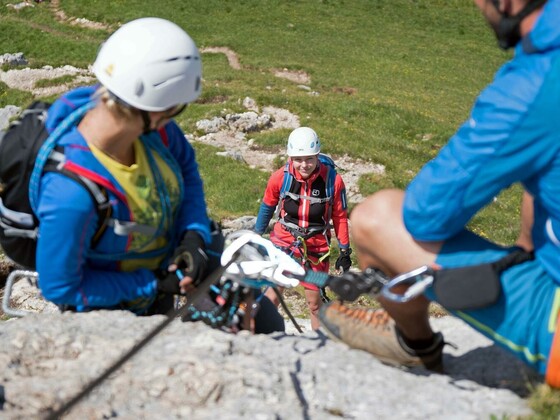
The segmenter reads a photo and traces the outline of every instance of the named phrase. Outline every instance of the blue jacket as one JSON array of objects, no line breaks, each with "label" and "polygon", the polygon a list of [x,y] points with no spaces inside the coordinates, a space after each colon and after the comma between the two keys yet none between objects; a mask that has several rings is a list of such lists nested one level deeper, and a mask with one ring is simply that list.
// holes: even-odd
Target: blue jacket
[{"label": "blue jacket", "polygon": [[469,118],[434,159],[423,168],[408,187],[405,196],[403,214],[405,226],[415,239],[426,241],[446,240],[461,231],[475,213],[488,204],[502,190],[519,181],[534,198],[534,224],[532,233],[537,258],[560,284],[560,173],[560,0],[549,0],[531,32],[516,47],[514,57],[498,71],[493,81],[477,98]]},{"label": "blue jacket", "polygon": [[[142,257],[128,254],[129,237],[117,236],[110,227],[105,231],[98,244],[92,249],[92,238],[98,227],[98,216],[96,207],[89,193],[84,187],[68,177],[56,172],[48,172],[41,176],[36,213],[40,222],[37,249],[37,269],[39,273],[39,285],[45,298],[57,304],[74,306],[80,311],[96,308],[113,308],[123,302],[152,299],[156,293],[156,278],[149,269],[140,269],[129,272],[120,271],[119,259]],[[179,209],[173,216],[172,229],[165,234],[169,239],[169,245],[155,253],[164,256],[164,266],[185,230],[196,230],[209,244],[210,240],[210,226],[206,211],[202,181],[199,174],[194,151],[179,128],[173,121],[165,126],[168,148],[163,147],[161,136],[155,132],[142,137],[144,143],[159,142],[164,151],[165,158],[174,162],[178,178],[184,182],[182,201]],[[114,191],[107,189],[112,208],[112,217],[121,221],[130,221],[130,210],[122,198],[126,195],[114,178],[94,157],[75,125],[58,142],[64,149],[67,160],[86,168],[109,181]],[[77,108],[89,102],[96,87],[77,88],[57,100],[49,110],[46,126],[50,133],[68,115]]]}]

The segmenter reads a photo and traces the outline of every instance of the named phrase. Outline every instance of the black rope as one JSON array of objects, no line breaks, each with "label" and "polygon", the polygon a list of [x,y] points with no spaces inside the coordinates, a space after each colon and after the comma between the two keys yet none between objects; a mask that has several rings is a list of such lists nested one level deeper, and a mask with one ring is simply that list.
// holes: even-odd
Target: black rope
[{"label": "black rope", "polygon": [[210,274],[192,293],[187,296],[187,300],[188,304],[178,309],[173,309],[167,314],[167,318],[150,331],[142,340],[135,345],[119,359],[115,362],[100,375],[86,386],[74,397],[61,406],[59,409],[46,416],[44,420],[57,420],[74,406],[129,360],[165,328],[176,318],[185,315],[190,305],[194,304],[199,298],[205,294],[212,284],[218,281],[227,268],[238,256],[239,252],[237,252],[228,263],[224,266],[219,267]]},{"label": "black rope", "polygon": [[320,288],[319,288],[321,300],[325,304],[329,303],[332,300],[328,297],[326,287],[322,287]]},{"label": "black rope", "polygon": [[276,295],[284,311],[288,316],[298,332],[303,334],[303,331],[299,325],[296,321],[292,314],[289,310],[280,292],[276,287],[272,287],[272,288]]}]

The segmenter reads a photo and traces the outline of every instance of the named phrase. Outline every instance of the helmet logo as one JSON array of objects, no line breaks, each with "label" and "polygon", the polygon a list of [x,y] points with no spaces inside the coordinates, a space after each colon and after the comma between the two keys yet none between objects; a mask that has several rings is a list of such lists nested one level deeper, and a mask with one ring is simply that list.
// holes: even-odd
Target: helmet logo
[{"label": "helmet logo", "polygon": [[114,70],[114,66],[113,64],[109,64],[104,70],[105,70],[105,72],[108,76],[112,76],[112,74]]},{"label": "helmet logo", "polygon": [[314,197],[318,197],[320,195],[320,191],[316,189],[313,189],[311,195]]}]

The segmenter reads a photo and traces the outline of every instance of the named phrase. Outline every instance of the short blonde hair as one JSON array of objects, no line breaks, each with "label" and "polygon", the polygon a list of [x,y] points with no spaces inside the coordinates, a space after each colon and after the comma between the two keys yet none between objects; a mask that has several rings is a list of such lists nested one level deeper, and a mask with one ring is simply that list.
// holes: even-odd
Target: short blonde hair
[{"label": "short blonde hair", "polygon": [[120,100],[104,86],[100,86],[97,90],[94,95],[94,99],[99,100],[105,104],[109,111],[118,116],[123,117],[127,119],[131,119],[136,117],[140,114],[140,110],[133,107]]}]

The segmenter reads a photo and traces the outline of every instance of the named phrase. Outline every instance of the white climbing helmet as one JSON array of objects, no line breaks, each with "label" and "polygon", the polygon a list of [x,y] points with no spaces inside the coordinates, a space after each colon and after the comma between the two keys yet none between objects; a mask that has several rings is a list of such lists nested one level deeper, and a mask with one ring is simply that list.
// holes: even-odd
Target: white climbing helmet
[{"label": "white climbing helmet", "polygon": [[289,157],[306,156],[316,155],[320,153],[320,140],[316,132],[312,129],[308,127],[300,127],[294,130],[293,130],[288,139],[287,153]]},{"label": "white climbing helmet", "polygon": [[202,65],[199,51],[190,36],[179,26],[165,19],[150,17],[135,20],[125,24],[112,34],[102,46],[93,65],[93,71],[99,82],[120,99],[138,109],[146,111],[163,111],[175,106],[192,102],[198,98],[201,92]]}]

